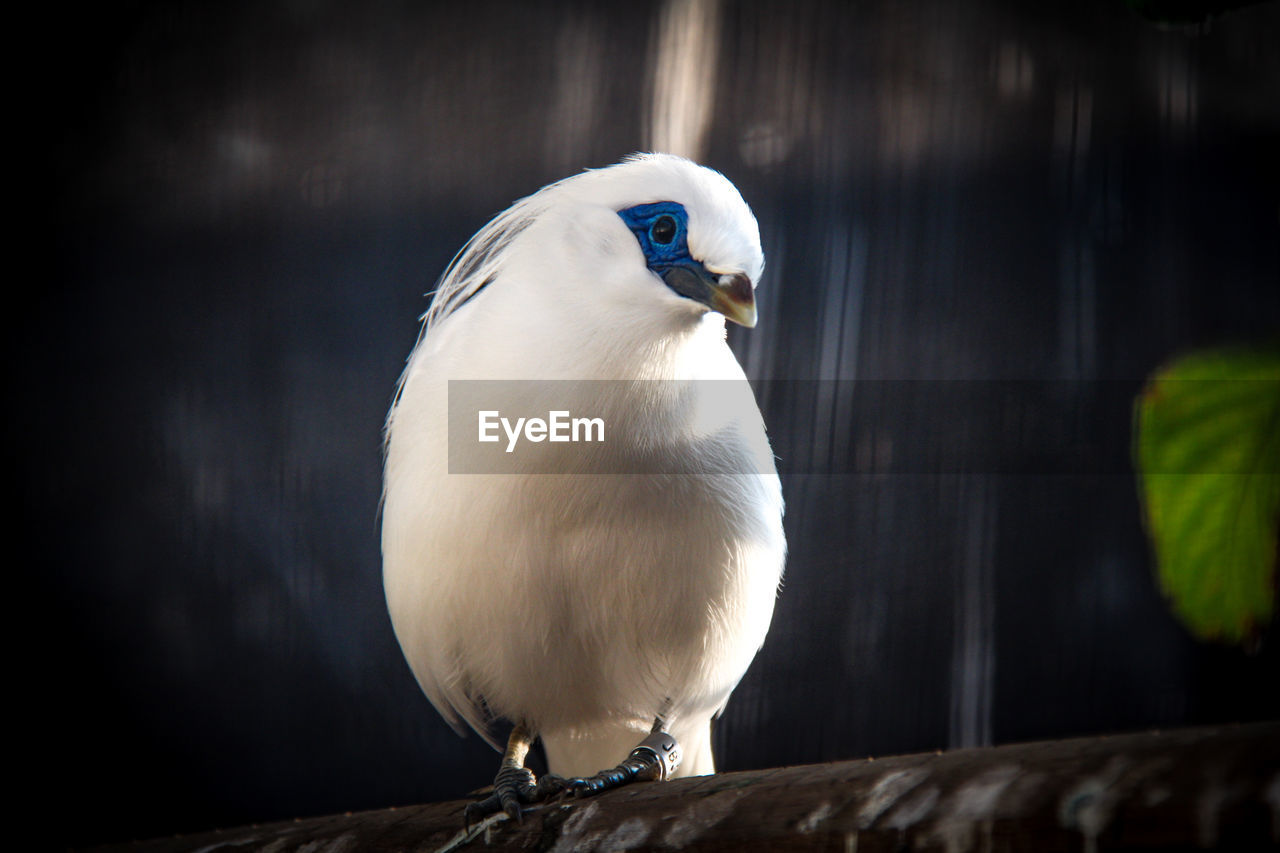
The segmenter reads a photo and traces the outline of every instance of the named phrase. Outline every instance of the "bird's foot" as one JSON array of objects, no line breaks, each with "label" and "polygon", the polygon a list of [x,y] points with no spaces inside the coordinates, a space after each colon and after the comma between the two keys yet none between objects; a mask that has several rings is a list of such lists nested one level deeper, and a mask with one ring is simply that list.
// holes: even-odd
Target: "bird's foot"
[{"label": "bird's foot", "polygon": [[634,781],[665,780],[671,777],[680,765],[681,753],[679,742],[665,731],[656,730],[648,736],[617,766],[588,778],[568,779],[563,790],[577,797],[592,796],[627,784]]},{"label": "bird's foot", "polygon": [[465,808],[464,821],[467,826],[499,811],[503,811],[512,819],[522,823],[523,806],[543,802],[564,790],[568,780],[553,774],[546,774],[540,779],[536,778],[533,772],[522,766],[504,764],[495,778],[493,792],[484,799],[470,804]]}]

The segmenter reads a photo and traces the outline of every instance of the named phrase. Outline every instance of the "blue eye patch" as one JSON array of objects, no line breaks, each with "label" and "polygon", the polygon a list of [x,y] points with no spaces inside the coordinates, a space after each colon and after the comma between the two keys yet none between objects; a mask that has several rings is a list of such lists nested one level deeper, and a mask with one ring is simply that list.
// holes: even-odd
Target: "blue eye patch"
[{"label": "blue eye patch", "polygon": [[679,203],[664,201],[639,205],[619,211],[619,215],[635,235],[642,249],[648,266],[655,269],[683,261],[691,261],[687,244],[688,220],[685,208]]}]

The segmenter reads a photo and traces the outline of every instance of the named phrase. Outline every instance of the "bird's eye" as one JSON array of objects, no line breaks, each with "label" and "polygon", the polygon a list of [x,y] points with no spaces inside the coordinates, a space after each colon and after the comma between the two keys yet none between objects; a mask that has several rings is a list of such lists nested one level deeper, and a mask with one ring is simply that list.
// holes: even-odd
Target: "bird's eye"
[{"label": "bird's eye", "polygon": [[675,219],[669,215],[662,215],[651,225],[650,236],[653,242],[664,245],[670,244],[675,238],[677,230],[677,225]]}]

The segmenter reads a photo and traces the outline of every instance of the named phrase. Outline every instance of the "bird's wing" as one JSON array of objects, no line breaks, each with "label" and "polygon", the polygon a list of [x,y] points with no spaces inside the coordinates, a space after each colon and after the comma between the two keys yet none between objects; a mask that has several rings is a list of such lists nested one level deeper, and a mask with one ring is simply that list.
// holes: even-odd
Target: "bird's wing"
[{"label": "bird's wing", "polygon": [[459,735],[465,736],[467,727],[474,731],[495,750],[502,750],[495,728],[499,718],[489,708],[482,695],[477,695],[462,687],[448,688],[437,682],[431,684],[420,682],[429,700],[454,731]]},{"label": "bird's wing", "polygon": [[417,340],[398,381],[384,430],[384,442],[389,439],[390,422],[401,396],[414,358],[421,350],[428,333],[494,281],[504,266],[511,244],[538,216],[547,206],[544,190],[520,200],[492,219],[467,241],[449,263],[430,295],[432,300],[426,312],[420,317],[421,325]]},{"label": "bird's wing", "polygon": [[[485,224],[457,253],[441,275],[428,310],[422,316],[418,338],[398,382],[384,429],[384,452],[389,452],[392,423],[414,363],[430,333],[495,280],[506,264],[511,243],[547,208],[548,201],[545,190],[520,200]],[[489,709],[482,695],[475,694],[468,685],[440,678],[436,667],[430,667],[424,672],[416,672],[420,685],[428,698],[450,725],[462,735],[468,725],[491,745],[500,750],[493,728],[495,716]],[[379,507],[380,513],[385,509],[388,482],[384,482],[384,488]]]},{"label": "bird's wing", "polygon": [[507,250],[516,237],[534,221],[547,205],[541,192],[520,200],[491,220],[469,239],[447,266],[439,281],[429,308],[422,318],[424,335],[472,298],[496,278],[503,265]]}]

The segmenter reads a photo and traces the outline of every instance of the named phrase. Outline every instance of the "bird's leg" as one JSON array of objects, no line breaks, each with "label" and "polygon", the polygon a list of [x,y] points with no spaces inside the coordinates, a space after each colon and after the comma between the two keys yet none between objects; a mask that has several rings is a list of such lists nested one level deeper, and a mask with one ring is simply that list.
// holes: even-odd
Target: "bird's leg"
[{"label": "bird's leg", "polygon": [[681,761],[681,752],[679,744],[674,737],[665,731],[665,721],[660,717],[655,720],[650,734],[635,747],[626,759],[614,768],[600,772],[591,777],[567,780],[566,790],[579,797],[589,796],[619,787],[634,781],[665,780],[671,777],[678,768]]},{"label": "bird's leg", "polygon": [[522,804],[541,802],[564,789],[566,783],[564,779],[553,774],[545,774],[539,781],[524,764],[533,739],[527,727],[518,723],[512,731],[495,780],[493,793],[483,800],[469,804],[466,809],[465,820],[467,824],[500,810],[518,822],[522,822]]}]

